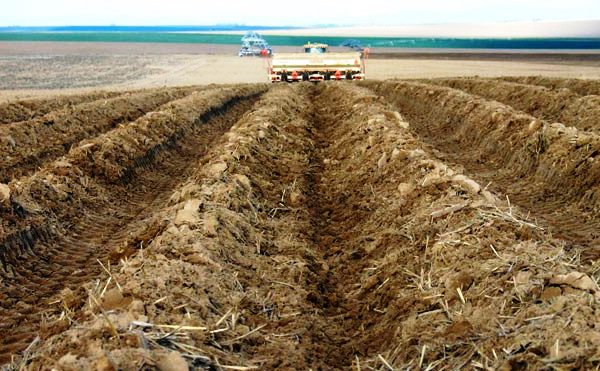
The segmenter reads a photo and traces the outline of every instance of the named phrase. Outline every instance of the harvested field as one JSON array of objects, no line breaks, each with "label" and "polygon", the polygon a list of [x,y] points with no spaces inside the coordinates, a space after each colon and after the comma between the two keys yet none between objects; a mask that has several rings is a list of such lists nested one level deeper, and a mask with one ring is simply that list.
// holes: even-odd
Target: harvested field
[{"label": "harvested field", "polygon": [[505,105],[455,89],[422,83],[370,81],[358,84],[344,83],[221,86],[190,91],[142,116],[91,136],[0,189],[0,328],[11,334],[0,341],[0,360],[25,369],[215,369],[491,369],[597,368],[600,354],[598,264],[597,235],[600,206],[595,158],[599,143],[596,133],[548,122]]},{"label": "harvested field", "polygon": [[6,57],[0,55],[0,89],[13,89],[17,87],[23,89],[55,89],[96,86],[127,82],[154,74],[162,70],[155,66],[156,58],[151,56],[105,55],[78,55],[74,56],[62,55],[42,55],[38,55],[23,57],[10,56]]},{"label": "harvested field", "polygon": [[[93,89],[114,90],[125,90],[155,87],[233,83],[257,83],[266,82],[266,62],[259,58],[238,58],[239,45],[160,43],[44,42],[0,42],[0,87],[0,102],[17,99],[46,97],[53,94],[88,93]],[[416,78],[440,78],[474,76],[495,78],[503,75],[522,76],[540,74],[544,76],[593,79],[600,79],[600,54],[575,52],[555,53],[538,53],[525,50],[509,52],[444,49],[413,49],[371,48],[367,69],[369,79]],[[276,46],[276,52],[298,51],[298,47],[286,46]],[[331,50],[344,51],[340,46]]]},{"label": "harvested field", "polygon": [[568,89],[583,96],[588,95],[600,95],[600,82],[597,80],[569,79],[540,76],[524,76],[522,77],[502,77],[501,80],[512,82],[542,86],[557,90],[564,89]]}]

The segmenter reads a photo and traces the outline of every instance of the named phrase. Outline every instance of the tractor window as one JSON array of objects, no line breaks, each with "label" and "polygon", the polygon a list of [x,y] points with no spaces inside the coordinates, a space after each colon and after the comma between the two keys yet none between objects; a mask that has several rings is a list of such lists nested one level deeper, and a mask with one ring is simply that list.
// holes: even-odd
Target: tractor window
[{"label": "tractor window", "polygon": [[305,49],[305,53],[325,53],[327,52],[327,48],[325,47],[306,47]]}]

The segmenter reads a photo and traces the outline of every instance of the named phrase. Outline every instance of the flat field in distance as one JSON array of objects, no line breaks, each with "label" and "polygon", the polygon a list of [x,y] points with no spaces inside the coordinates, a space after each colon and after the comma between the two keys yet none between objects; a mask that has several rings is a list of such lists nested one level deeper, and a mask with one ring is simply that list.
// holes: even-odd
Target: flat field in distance
[{"label": "flat field in distance", "polygon": [[[0,42],[0,100],[50,95],[58,93],[78,93],[98,89],[124,89],[221,83],[243,83],[266,82],[267,62],[260,58],[237,57],[237,46],[227,45],[196,44],[109,43],[61,42]],[[588,79],[600,77],[600,53],[594,52],[558,54],[554,52],[506,51],[431,50],[378,48],[373,50],[367,64],[367,75],[369,79],[452,77],[461,76],[526,76],[539,75]],[[276,51],[296,51],[297,47],[277,47]]]}]

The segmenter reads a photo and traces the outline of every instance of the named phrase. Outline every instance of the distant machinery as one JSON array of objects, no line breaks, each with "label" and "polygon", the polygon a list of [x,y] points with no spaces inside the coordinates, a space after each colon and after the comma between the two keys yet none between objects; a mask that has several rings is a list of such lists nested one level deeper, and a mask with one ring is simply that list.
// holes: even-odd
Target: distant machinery
[{"label": "distant machinery", "polygon": [[272,54],[272,50],[264,38],[257,33],[258,32],[249,31],[241,38],[242,45],[238,54],[240,57],[247,56],[269,56]]},{"label": "distant machinery", "polygon": [[362,44],[360,40],[354,39],[346,39],[348,40],[344,40],[340,45],[342,47],[347,47],[357,51],[362,51],[365,49]]}]

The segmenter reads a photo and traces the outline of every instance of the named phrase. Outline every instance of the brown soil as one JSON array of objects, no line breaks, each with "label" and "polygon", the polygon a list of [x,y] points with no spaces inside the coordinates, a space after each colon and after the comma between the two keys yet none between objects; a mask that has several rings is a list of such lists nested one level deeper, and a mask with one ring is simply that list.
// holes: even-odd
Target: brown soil
[{"label": "brown soil", "polygon": [[[79,292],[81,284],[89,281],[100,272],[100,264],[97,260],[118,262],[118,258],[127,256],[130,248],[136,248],[155,232],[146,230],[144,219],[152,217],[155,208],[170,196],[170,190],[185,178],[191,160],[202,155],[200,149],[207,146],[236,121],[249,106],[251,97],[258,89],[242,88],[192,94],[126,126],[118,128],[72,150],[64,157],[50,164],[31,176],[12,183],[10,204],[2,203],[2,249],[0,256],[3,269],[3,283],[0,293],[3,328],[13,329],[10,336],[3,338],[0,347],[1,358],[5,361],[11,353],[33,338],[40,325],[40,316],[47,308],[42,304],[58,290],[67,287]],[[106,152],[106,148],[118,148],[119,156],[110,158]]]},{"label": "brown soil", "polygon": [[193,88],[181,89],[159,89],[152,91],[136,93],[125,93],[113,98],[107,98],[65,107],[28,121],[18,122],[0,126],[0,150],[6,154],[0,161],[0,182],[8,183],[11,179],[30,174],[36,169],[46,163],[53,160],[66,153],[70,147],[85,138],[94,137],[119,125],[128,123],[168,102],[182,97],[191,92]]},{"label": "brown soil", "polygon": [[481,51],[482,50],[465,49],[456,51],[456,49],[409,49],[371,48],[371,58],[378,59],[400,59],[427,60],[435,57],[444,60],[475,61],[511,61],[532,62],[548,64],[570,64],[582,66],[600,66],[600,53],[584,51],[568,52],[537,51],[525,50],[511,50],[507,51],[490,49]]},{"label": "brown soil", "polygon": [[549,227],[556,236],[568,239],[572,243],[586,247],[584,254],[595,259],[600,252],[597,248],[600,208],[598,195],[599,173],[596,158],[600,143],[600,138],[597,134],[558,124],[551,124],[517,111],[500,103],[489,101],[452,89],[417,83],[376,84],[379,92],[387,96],[407,117],[421,136],[435,148],[434,153],[449,162],[465,168],[483,183],[522,207]]},{"label": "brown soil", "polygon": [[0,57],[0,89],[56,89],[85,87],[106,85],[125,82],[158,73],[160,69],[155,66],[156,58],[149,56],[107,55],[87,55],[83,54],[74,56],[56,55],[56,51],[50,55],[20,56]]},{"label": "brown soil", "polygon": [[[261,83],[267,81],[267,63],[261,58],[241,58],[237,56],[238,45],[132,43],[61,42],[0,42],[0,80],[4,87],[0,92],[0,102],[31,97],[45,97],[58,94],[90,93],[93,89],[123,90],[218,83]],[[549,77],[570,78],[600,79],[600,54],[588,51],[568,51],[558,54],[546,51],[518,50],[511,51],[438,49],[413,49],[373,48],[367,63],[367,75],[369,79],[414,78],[434,78],[476,76],[487,77],[540,75]],[[276,47],[276,52],[297,51],[297,47]],[[333,47],[341,52],[345,48]]]},{"label": "brown soil", "polygon": [[201,369],[461,369],[564,369],[597,367],[600,333],[597,328],[598,269],[593,248],[599,213],[594,155],[599,144],[597,134],[546,122],[503,105],[453,89],[418,82],[371,82],[359,84],[342,83],[274,85],[252,106],[257,96],[268,88],[262,85],[224,87],[196,92],[144,116],[84,142],[33,174],[10,183],[2,202],[0,322],[9,335],[0,347],[4,362],[15,356],[11,367],[31,369],[149,369],[172,370]]},{"label": "brown soil", "polygon": [[555,78],[543,76],[524,76],[522,77],[503,77],[501,80],[520,83],[543,86],[553,89],[568,89],[580,95],[600,95],[600,82],[596,80],[567,79],[561,78]]},{"label": "brown soil", "polygon": [[28,120],[44,115],[50,112],[68,107],[77,104],[103,99],[109,99],[122,93],[115,92],[94,92],[87,94],[70,95],[58,96],[53,98],[41,99],[32,99],[10,102],[12,103],[4,103],[0,104],[0,124],[5,124]]},{"label": "brown soil", "polygon": [[600,133],[600,96],[581,96],[567,89],[556,91],[545,87],[499,81],[470,78],[468,79],[447,79],[431,80],[431,83],[447,86],[489,99],[500,102],[544,120],[552,122],[558,122],[584,130]]}]

